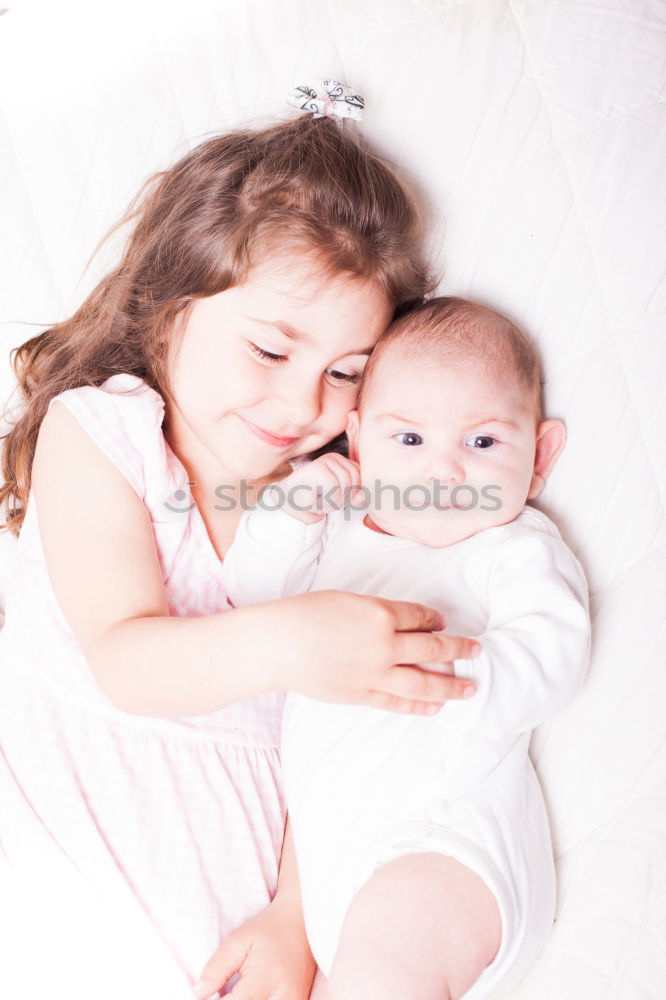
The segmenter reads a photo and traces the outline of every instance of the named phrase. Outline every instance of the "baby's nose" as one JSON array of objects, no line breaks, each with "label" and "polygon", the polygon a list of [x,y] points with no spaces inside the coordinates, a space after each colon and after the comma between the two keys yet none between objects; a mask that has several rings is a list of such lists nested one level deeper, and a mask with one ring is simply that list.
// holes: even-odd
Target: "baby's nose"
[{"label": "baby's nose", "polygon": [[425,478],[429,483],[436,480],[444,484],[458,484],[464,482],[465,475],[463,466],[461,461],[452,455],[440,455],[427,464]]}]

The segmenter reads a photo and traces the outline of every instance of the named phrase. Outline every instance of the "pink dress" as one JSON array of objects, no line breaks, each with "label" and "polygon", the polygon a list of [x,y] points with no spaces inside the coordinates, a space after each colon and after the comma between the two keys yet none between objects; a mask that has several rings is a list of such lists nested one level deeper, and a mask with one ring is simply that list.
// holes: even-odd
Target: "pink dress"
[{"label": "pink dress", "polygon": [[[0,640],[0,936],[10,960],[0,962],[0,996],[20,1000],[65,1000],[185,1000],[206,959],[232,929],[264,908],[274,895],[285,814],[277,746],[283,697],[280,693],[249,699],[205,716],[180,720],[130,716],[115,708],[95,683],[52,591],[43,554],[32,495],[19,541],[17,567]],[[196,506],[190,510],[187,474],[161,433],[164,405],[161,397],[136,376],[112,376],[101,388],[81,387],[57,396],[133,486],[149,510],[171,615],[193,617],[227,610],[221,565]],[[43,964],[43,982],[33,980],[35,960]]]}]

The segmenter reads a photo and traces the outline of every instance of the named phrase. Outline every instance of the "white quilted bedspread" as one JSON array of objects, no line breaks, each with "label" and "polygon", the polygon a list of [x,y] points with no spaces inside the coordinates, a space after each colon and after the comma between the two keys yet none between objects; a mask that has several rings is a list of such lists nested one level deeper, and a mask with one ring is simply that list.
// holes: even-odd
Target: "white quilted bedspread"
[{"label": "white quilted bedspread", "polygon": [[[663,103],[666,6],[659,0],[235,0],[7,1],[0,24],[0,399],[13,388],[7,352],[36,331],[17,322],[45,324],[72,310],[98,278],[114,247],[81,278],[95,245],[149,174],[167,165],[205,134],[269,114],[289,114],[282,97],[292,85],[323,74],[345,79],[367,98],[364,132],[420,186],[433,208],[433,253],[443,272],[441,291],[479,298],[510,314],[537,339],[544,358],[547,413],[566,419],[570,440],[542,500],[589,573],[592,596],[594,655],[587,685],[575,704],[534,735],[533,756],[543,783],[552,822],[560,885],[557,923],[544,952],[509,1000],[660,1000],[666,996],[666,690],[663,519],[666,443],[664,317],[665,216],[658,196],[666,165],[666,126]],[[11,586],[12,539],[0,538],[0,591]]]}]

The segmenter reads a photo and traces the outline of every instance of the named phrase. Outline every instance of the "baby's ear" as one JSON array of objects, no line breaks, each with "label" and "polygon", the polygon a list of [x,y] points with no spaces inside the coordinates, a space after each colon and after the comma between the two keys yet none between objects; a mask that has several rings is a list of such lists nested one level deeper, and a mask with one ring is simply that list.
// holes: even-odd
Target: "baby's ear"
[{"label": "baby's ear", "polygon": [[533,474],[528,494],[528,499],[533,499],[541,493],[545,485],[546,480],[565,444],[566,438],[566,428],[561,420],[551,419],[540,422],[537,431],[535,456]]},{"label": "baby's ear", "polygon": [[357,409],[349,412],[346,431],[349,444],[349,458],[353,461],[358,461],[358,440],[359,422]]}]

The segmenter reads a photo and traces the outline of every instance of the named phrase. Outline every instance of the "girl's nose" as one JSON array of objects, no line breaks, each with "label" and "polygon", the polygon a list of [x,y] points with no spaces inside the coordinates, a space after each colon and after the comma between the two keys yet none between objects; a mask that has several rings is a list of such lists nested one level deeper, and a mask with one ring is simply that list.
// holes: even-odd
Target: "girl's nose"
[{"label": "girl's nose", "polygon": [[274,399],[274,406],[290,425],[292,430],[301,429],[313,422],[321,412],[320,386],[308,386],[290,384],[286,386]]}]

